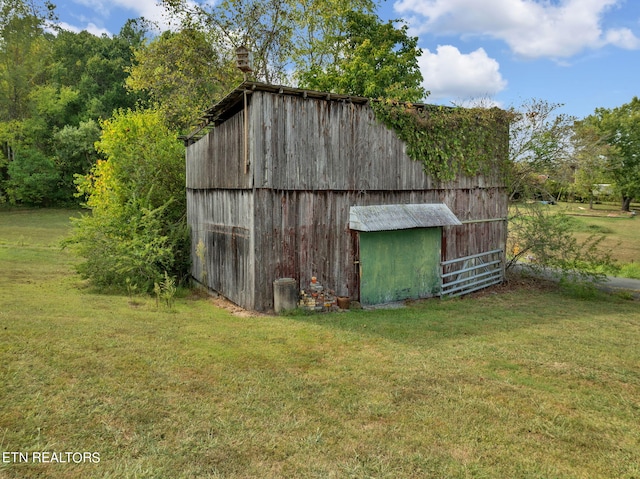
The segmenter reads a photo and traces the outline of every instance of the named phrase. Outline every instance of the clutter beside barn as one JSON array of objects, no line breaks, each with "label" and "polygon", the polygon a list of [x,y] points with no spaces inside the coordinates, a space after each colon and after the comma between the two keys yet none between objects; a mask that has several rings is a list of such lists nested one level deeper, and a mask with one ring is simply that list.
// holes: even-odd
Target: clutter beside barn
[{"label": "clutter beside barn", "polygon": [[[459,174],[443,180],[425,172],[424,163],[410,159],[406,141],[377,118],[370,99],[283,87],[246,81],[207,111],[199,128],[186,137],[187,214],[192,237],[192,276],[196,281],[247,309],[263,311],[274,309],[274,281],[292,277],[297,290],[309,291],[312,276],[332,298],[348,298],[366,305],[446,294],[459,294],[501,282],[504,275],[504,254],[507,230],[507,189],[499,167],[507,158],[508,124],[488,125],[498,131],[495,163],[474,174]],[[306,297],[304,305],[323,307],[317,299]],[[409,109],[425,109],[426,105],[407,105]]]}]

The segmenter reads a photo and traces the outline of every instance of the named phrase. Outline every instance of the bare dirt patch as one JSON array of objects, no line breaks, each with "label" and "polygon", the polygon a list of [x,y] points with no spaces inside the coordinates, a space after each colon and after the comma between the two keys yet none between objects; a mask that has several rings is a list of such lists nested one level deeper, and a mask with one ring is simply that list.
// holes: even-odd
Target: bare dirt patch
[{"label": "bare dirt patch", "polygon": [[470,294],[466,297],[475,298],[484,297],[490,295],[510,293],[522,290],[546,292],[557,290],[558,286],[557,282],[541,278],[537,278],[508,272],[506,276],[506,280],[502,283]]},{"label": "bare dirt patch", "polygon": [[264,317],[268,315],[254,311],[247,310],[239,306],[227,299],[221,296],[217,295],[211,295],[209,301],[217,307],[229,311],[233,315],[239,317],[247,318],[254,317]]}]

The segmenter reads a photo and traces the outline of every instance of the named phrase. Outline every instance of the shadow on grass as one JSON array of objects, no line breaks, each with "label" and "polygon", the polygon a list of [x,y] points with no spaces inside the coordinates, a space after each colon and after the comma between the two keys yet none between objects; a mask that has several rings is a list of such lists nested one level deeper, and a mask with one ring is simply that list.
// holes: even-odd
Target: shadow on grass
[{"label": "shadow on grass", "polygon": [[364,310],[352,310],[336,313],[312,313],[299,310],[285,314],[288,318],[354,334],[375,337],[411,344],[425,345],[442,340],[454,340],[472,336],[489,336],[535,327],[568,319],[588,319],[594,315],[605,314],[613,308],[638,312],[638,305],[612,295],[599,292],[593,296],[585,297],[545,284],[525,282],[497,287],[468,297],[445,300],[435,298],[416,301],[407,301],[401,308]]}]

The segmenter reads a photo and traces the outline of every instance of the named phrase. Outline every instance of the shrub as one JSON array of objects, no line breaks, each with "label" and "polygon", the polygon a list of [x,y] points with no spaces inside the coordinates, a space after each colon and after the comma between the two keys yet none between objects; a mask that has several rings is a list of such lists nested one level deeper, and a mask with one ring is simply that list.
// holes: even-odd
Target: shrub
[{"label": "shrub", "polygon": [[513,209],[515,213],[510,219],[507,251],[509,258],[508,268],[520,261],[525,261],[534,272],[553,276],[566,282],[598,282],[605,279],[606,274],[616,272],[617,268],[609,253],[599,247],[605,236],[593,234],[583,241],[578,241],[573,234],[575,223],[573,219],[562,213],[550,211],[548,206],[535,203],[515,205]]},{"label": "shrub", "polygon": [[96,286],[109,286],[124,287],[128,284],[136,284],[142,291],[152,291],[155,282],[162,280],[165,271],[182,278],[185,274],[186,265],[181,264],[182,256],[175,252],[188,247],[188,236],[185,224],[180,223],[171,225],[167,213],[171,201],[156,209],[150,209],[140,199],[132,199],[125,204],[119,214],[107,215],[85,215],[74,221],[75,229],[74,234],[67,243],[74,245],[76,252],[85,260],[78,265],[78,270],[82,276],[90,279]]},{"label": "shrub", "polygon": [[184,148],[174,133],[167,129],[160,115],[153,111],[122,111],[103,123],[103,132],[97,147],[107,160],[97,162],[88,175],[77,178],[79,195],[86,197],[86,205],[92,211],[74,222],[74,233],[66,243],[73,246],[84,260],[78,267],[79,272],[99,286],[114,286],[124,289],[127,284],[135,284],[144,291],[153,291],[154,285],[165,277],[165,273],[180,280],[186,278],[189,265],[189,239],[185,213]]},{"label": "shrub", "polygon": [[16,151],[13,160],[8,163],[7,170],[9,178],[6,185],[7,196],[12,204],[21,204],[33,206],[47,205],[55,200],[59,179],[59,174],[53,161],[37,150],[32,148],[21,148]]}]

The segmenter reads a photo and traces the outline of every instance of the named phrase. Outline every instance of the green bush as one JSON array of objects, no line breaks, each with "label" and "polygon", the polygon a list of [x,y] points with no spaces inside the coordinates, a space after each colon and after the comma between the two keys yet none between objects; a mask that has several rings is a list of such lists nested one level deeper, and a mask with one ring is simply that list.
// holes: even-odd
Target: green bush
[{"label": "green bush", "polygon": [[15,151],[13,160],[8,163],[7,172],[9,177],[6,183],[6,190],[9,201],[13,204],[21,204],[33,206],[45,206],[54,202],[57,197],[57,189],[59,181],[59,174],[53,161],[37,150],[32,148],[22,148]]},{"label": "green bush", "polygon": [[88,175],[77,178],[79,194],[85,197],[91,212],[75,221],[73,235],[65,244],[72,245],[84,261],[77,267],[80,273],[97,285],[124,289],[133,285],[140,290],[152,292],[154,285],[168,276],[180,282],[187,277],[189,266],[189,239],[185,212],[184,147],[164,124],[161,116],[155,111],[122,111],[103,123],[103,133],[96,147],[108,160],[99,160]]},{"label": "green bush", "polygon": [[507,244],[508,266],[524,261],[535,272],[553,276],[566,282],[596,282],[604,280],[606,275],[615,273],[618,269],[609,252],[600,247],[605,235],[592,234],[583,241],[578,241],[573,234],[577,223],[574,218],[558,212],[551,212],[547,206],[536,203],[524,204],[516,205],[511,209],[514,213],[509,220],[509,232]]},{"label": "green bush", "polygon": [[119,213],[110,216],[100,215],[85,215],[75,221],[74,235],[67,243],[73,244],[77,253],[85,260],[77,266],[81,276],[88,278],[97,286],[104,286],[124,288],[132,284],[142,291],[152,291],[155,283],[161,280],[166,272],[183,280],[187,267],[184,263],[184,256],[178,252],[189,247],[186,225],[182,223],[170,224],[171,220],[167,214],[171,201],[156,209],[150,209],[140,199],[132,199],[125,204]]}]

